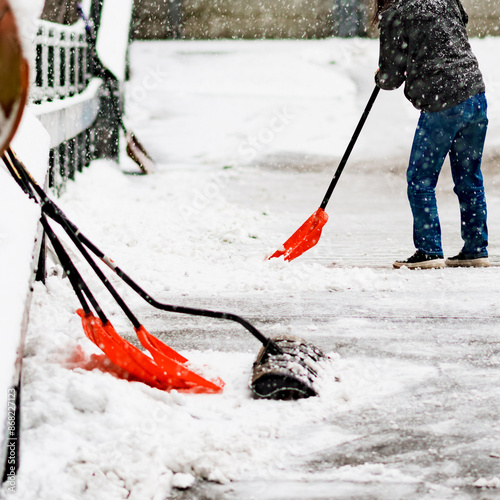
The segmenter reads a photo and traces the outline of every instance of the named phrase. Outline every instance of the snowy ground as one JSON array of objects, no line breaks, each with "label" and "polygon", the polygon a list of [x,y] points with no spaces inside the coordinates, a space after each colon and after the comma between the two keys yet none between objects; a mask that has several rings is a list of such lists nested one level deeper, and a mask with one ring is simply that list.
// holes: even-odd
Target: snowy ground
[{"label": "snowy ground", "polygon": [[[405,163],[418,115],[398,92],[381,94],[328,207],[329,219],[319,245],[292,263],[265,260],[318,206],[373,87],[378,45],[375,40],[170,42],[137,43],[131,48],[132,78],[128,88],[128,122],[158,162],[158,173],[144,177],[124,175],[115,164],[96,161],[58,201],[70,218],[153,296],[164,301],[239,313],[269,336],[287,333],[302,336],[332,355],[332,376],[322,381],[320,397],[296,402],[253,401],[248,387],[251,365],[260,345],[247,331],[232,323],[163,313],[152,308],[116,281],[122,294],[150,332],[187,356],[198,372],[227,382],[222,396],[166,393],[100,373],[69,369],[67,361],[79,346],[89,355],[95,349],[84,336],[75,310],[78,304],[58,265],[51,265],[46,287],[36,286],[24,364],[22,461],[15,498],[24,499],[238,499],[500,499],[500,348],[498,329],[500,322],[500,237],[497,230],[500,217],[500,70],[497,64],[500,38],[473,41],[489,89],[490,127],[485,164],[493,266],[488,269],[447,269],[424,272],[391,269],[392,260],[412,254],[410,213],[405,196]],[[460,250],[458,211],[448,172],[443,172],[438,195],[446,255]],[[119,333],[132,337],[132,329],[96,281],[85,274]],[[125,160],[122,169],[135,168]]]}]

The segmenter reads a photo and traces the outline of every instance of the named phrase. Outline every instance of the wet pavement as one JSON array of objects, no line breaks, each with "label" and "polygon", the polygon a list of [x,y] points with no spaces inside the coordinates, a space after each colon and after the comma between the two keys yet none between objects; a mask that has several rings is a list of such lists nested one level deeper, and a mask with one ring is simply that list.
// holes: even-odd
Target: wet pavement
[{"label": "wet pavement", "polygon": [[[416,112],[400,106],[404,96],[381,93],[326,210],[330,217],[318,245],[289,266],[307,264],[317,276],[329,274],[314,290],[294,289],[292,277],[288,277],[289,289],[243,288],[235,277],[233,291],[165,293],[159,299],[167,303],[227,311],[243,316],[266,335],[292,334],[304,337],[325,351],[355,362],[373,388],[400,382],[391,376],[404,378],[401,388],[333,414],[314,429],[303,429],[305,436],[327,434],[334,429],[346,439],[330,447],[326,437],[322,449],[301,447],[294,456],[283,461],[283,473],[224,484],[200,482],[186,491],[177,490],[171,498],[224,500],[362,499],[386,500],[455,499],[493,500],[500,497],[494,478],[500,478],[500,240],[496,232],[500,218],[500,154],[491,148],[485,155],[484,170],[491,231],[490,254],[492,265],[489,269],[449,269],[425,271],[392,270],[392,261],[412,255],[411,213],[406,198],[405,167],[416,122]],[[313,90],[297,99],[289,88],[299,77],[297,69],[277,93],[265,91],[275,69],[248,64],[240,71],[259,87],[235,108],[235,96],[213,87],[199,94],[187,85],[196,79],[181,65],[178,88],[204,105],[197,107],[189,127],[210,124],[185,151],[197,164],[199,151],[199,175],[218,177],[221,167],[233,170],[216,192],[229,206],[271,215],[256,236],[271,254],[318,208],[340,159],[324,152],[336,149],[340,157],[358,117],[343,109],[343,97],[336,100]],[[165,314],[144,306],[141,312],[151,330],[175,349],[257,353],[261,345],[244,328],[232,322]],[[267,154],[261,143],[255,160],[246,166],[232,160],[234,151],[227,147],[228,153],[208,143],[216,122],[223,138],[234,138],[235,149],[247,139],[254,125],[256,137],[267,124],[254,118],[269,116],[278,109],[297,113],[288,130],[275,138]],[[458,205],[446,162],[437,188],[445,256],[455,255],[461,247]],[[353,79],[358,92],[359,114],[373,86],[372,73],[348,60],[343,74]],[[168,89],[176,98],[168,108],[183,110],[191,101],[182,101],[184,94],[173,94],[174,83]],[[336,469],[356,466],[352,480],[334,479]],[[228,89],[241,91],[240,72],[235,72],[224,82]],[[181,138],[183,122],[168,118],[173,136]],[[352,54],[356,58],[370,55],[367,47]],[[235,253],[247,254],[255,249],[239,248],[235,242]],[[378,477],[389,470],[394,475],[379,482]],[[311,154],[315,145],[324,146],[321,154]],[[153,125],[144,124],[145,130],[154,134]],[[170,59],[179,61],[173,47]],[[296,140],[282,141],[288,134]],[[212,67],[202,67],[211,76]],[[287,87],[291,96],[280,93]]]},{"label": "wet pavement", "polygon": [[[173,497],[179,500],[196,499],[404,499],[441,498],[489,500],[500,498],[500,489],[474,487],[477,478],[494,478],[500,476],[500,303],[498,246],[492,245],[491,257],[494,265],[488,269],[446,269],[438,271],[394,271],[391,265],[392,259],[412,250],[408,245],[408,216],[403,197],[395,204],[393,194],[404,181],[399,173],[385,172],[385,183],[372,171],[366,171],[361,181],[354,173],[347,174],[337,207],[332,209],[332,231],[326,231],[315,250],[301,258],[324,267],[367,278],[367,287],[356,283],[352,288],[342,285],[326,290],[272,294],[257,291],[248,293],[190,294],[184,297],[166,294],[162,299],[169,303],[233,312],[241,315],[266,334],[291,333],[305,338],[326,352],[339,354],[342,358],[367,360],[367,366],[376,367],[372,374],[367,367],[366,377],[377,377],[395,362],[406,364],[425,375],[408,389],[380,398],[376,404],[333,414],[330,422],[321,422],[321,428],[331,427],[352,438],[339,445],[303,456],[286,466],[316,478],[310,481],[270,480],[265,478],[222,485],[201,482],[186,492],[177,491]],[[177,349],[256,353],[261,345],[244,329],[233,322],[164,314],[144,308],[151,331]],[[334,481],[321,479],[321,474],[346,466],[375,467],[382,464],[415,479],[411,482],[394,479],[388,487],[375,480]],[[449,221],[453,219],[455,198],[442,192],[442,218],[447,226],[445,237],[455,244],[460,244]],[[244,183],[254,195],[249,203],[257,204],[261,172],[242,172],[236,183]],[[495,214],[498,208],[497,194],[493,189],[490,195],[491,212]],[[310,183],[319,182],[326,174],[320,170],[309,177]],[[300,212],[309,215],[299,206],[293,215],[300,221]],[[348,186],[360,189],[353,197]],[[228,186],[228,193],[235,193],[235,186]]]}]

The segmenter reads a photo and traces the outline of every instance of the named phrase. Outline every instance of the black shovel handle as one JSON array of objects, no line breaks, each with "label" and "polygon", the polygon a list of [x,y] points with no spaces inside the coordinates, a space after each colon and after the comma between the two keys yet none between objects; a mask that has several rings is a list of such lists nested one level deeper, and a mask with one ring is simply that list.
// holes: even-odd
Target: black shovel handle
[{"label": "black shovel handle", "polygon": [[87,297],[103,324],[107,324],[108,320],[100,306],[69,256],[61,242],[50,226],[43,211],[42,210],[41,223],[67,276],[82,307],[86,314],[90,312],[85,296]]},{"label": "black shovel handle", "polygon": [[90,302],[103,323],[107,323],[108,320],[69,256],[61,242],[52,229],[48,222],[46,216],[49,215],[43,208],[45,202],[39,200],[33,189],[32,182],[34,183],[27,172],[23,169],[19,168],[18,161],[9,147],[6,152],[2,155],[2,159],[6,167],[23,191],[36,203],[41,205],[42,211],[40,221],[66,274],[85,313],[89,313],[90,311],[85,295]]},{"label": "black shovel handle", "polygon": [[[102,78],[105,86],[107,87],[110,99],[109,100],[113,113],[123,132],[127,143],[127,152],[130,157],[140,168],[144,174],[150,173],[154,166],[154,161],[137,138],[134,133],[128,130],[124,122],[122,112],[118,103],[114,97],[115,89],[114,83],[117,79],[113,72],[106,67],[102,62],[97,52],[95,31],[89,20],[82,9],[80,2],[77,2],[77,8],[78,12],[85,25],[85,29],[88,36],[89,46],[91,52],[93,68],[95,75]],[[144,158],[140,158],[143,154]],[[150,162],[150,167],[147,166]]]},{"label": "black shovel handle", "polygon": [[323,211],[326,207],[341,175],[344,169],[350,155],[357,140],[369,114],[379,92],[381,88],[376,85],[370,97],[353,135],[343,156],[320,206]]},{"label": "black shovel handle", "polygon": [[102,77],[103,80],[110,94],[110,100],[115,116],[119,123],[124,133],[127,134],[127,130],[123,120],[122,114],[116,101],[113,97],[114,89],[113,82],[117,80],[116,76],[103,64],[97,52],[96,45],[96,35],[92,25],[91,25],[89,20],[83,11],[80,3],[77,3],[77,9],[80,17],[83,21],[85,25],[85,29],[90,41],[89,45],[91,51],[92,59],[97,76]]},{"label": "black shovel handle", "polygon": [[[8,168],[26,193],[30,194],[41,207],[43,213],[59,224],[68,234],[73,241],[78,240],[115,272],[120,278],[153,307],[170,312],[234,321],[238,323],[246,329],[267,348],[270,354],[283,354],[282,349],[271,339],[262,334],[257,328],[241,317],[235,314],[202,309],[171,305],[158,302],[147,293],[94,244],[70,221],[62,211],[47,195],[31,176],[22,163],[11,149],[4,155],[7,156],[15,170]],[[88,262],[88,254],[82,252]],[[33,196],[32,188],[37,196]]]},{"label": "black shovel handle", "polygon": [[62,224],[64,228],[68,233],[68,228],[76,237],[112,270],[131,288],[149,304],[153,307],[165,311],[183,314],[207,317],[233,321],[238,323],[246,329],[258,340],[273,354],[282,354],[282,350],[270,339],[265,336],[256,328],[250,323],[236,314],[210,310],[165,304],[158,301],[152,297],[134,281],[107,256],[70,222],[66,220],[67,225]]},{"label": "black shovel handle", "polygon": [[113,96],[114,89],[112,83],[116,78],[114,74],[106,67],[104,65],[97,54],[96,43],[96,37],[95,32],[81,6],[79,1],[77,5],[78,14],[84,23],[86,32],[89,38],[89,45],[92,57],[92,62],[94,65],[94,70],[98,76],[102,77],[110,95],[110,99],[116,119],[118,120],[123,131],[126,135],[127,131],[120,110]]}]

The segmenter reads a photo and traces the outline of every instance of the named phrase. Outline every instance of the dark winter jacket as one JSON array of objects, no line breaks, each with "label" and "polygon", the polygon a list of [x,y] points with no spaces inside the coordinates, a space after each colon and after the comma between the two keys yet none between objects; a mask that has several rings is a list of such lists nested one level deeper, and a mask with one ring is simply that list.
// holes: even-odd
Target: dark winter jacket
[{"label": "dark winter jacket", "polygon": [[459,0],[398,0],[382,14],[380,24],[380,50],[379,71],[376,77],[376,82],[382,89],[389,90],[397,89],[405,81],[405,95],[417,109],[427,112],[439,111],[452,107],[485,90],[483,79],[476,58],[472,52],[466,30],[468,18]]}]

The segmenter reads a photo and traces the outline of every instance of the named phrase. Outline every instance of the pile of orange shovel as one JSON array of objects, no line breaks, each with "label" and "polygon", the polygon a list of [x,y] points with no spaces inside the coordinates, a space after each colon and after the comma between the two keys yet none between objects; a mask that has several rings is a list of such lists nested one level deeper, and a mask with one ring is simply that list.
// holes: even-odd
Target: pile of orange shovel
[{"label": "pile of orange shovel", "polygon": [[[170,312],[221,319],[237,322],[251,333],[263,346],[254,364],[250,387],[256,398],[294,400],[318,395],[316,382],[322,371],[322,363],[329,359],[319,349],[304,341],[293,337],[268,338],[242,317],[232,313],[165,304],[157,301],[147,293],[94,244],[73,224],[35,181],[10,148],[4,153],[2,159],[13,177],[28,196],[42,207],[41,222],[59,260],[83,308],[78,310],[86,336],[103,351],[113,365],[109,371],[131,380],[138,380],[158,389],[197,393],[220,393],[225,385],[221,380],[209,381],[189,369],[184,357],[149,333],[131,311],[90,254],[89,250],[153,307]],[[49,223],[48,217],[60,225],[132,323],[140,343],[151,356],[140,350],[118,334],[107,318]]]},{"label": "pile of orange shovel", "polygon": [[[224,385],[221,380],[210,381],[195,373],[186,366],[187,359],[149,333],[132,312],[94,261],[79,239],[78,234],[67,222],[64,215],[46,195],[30,175],[11,149],[7,149],[3,156],[4,163],[23,190],[42,207],[41,224],[82,306],[77,312],[81,318],[85,336],[102,350],[113,364],[121,368],[127,379],[141,381],[153,387],[165,390],[175,390],[183,392],[202,393],[220,393]],[[132,323],[140,343],[151,355],[148,355],[119,335],[102,310],[59,238],[51,227],[47,217],[51,218],[63,226],[72,241],[112,295]]]}]

